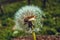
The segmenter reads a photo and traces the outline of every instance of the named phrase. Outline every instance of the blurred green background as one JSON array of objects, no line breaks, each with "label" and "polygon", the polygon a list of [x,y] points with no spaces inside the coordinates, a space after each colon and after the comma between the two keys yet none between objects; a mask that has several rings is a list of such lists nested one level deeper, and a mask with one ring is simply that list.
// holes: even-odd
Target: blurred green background
[{"label": "blurred green background", "polygon": [[[26,34],[23,32],[18,31],[21,33],[18,33],[18,34],[14,36],[12,35],[13,33],[12,29],[14,25],[15,24],[13,20],[14,20],[14,15],[17,10],[21,7],[26,5],[30,5],[28,4],[33,5],[40,7],[42,10],[46,15],[47,16],[42,18],[44,18],[42,30],[37,34],[42,35],[60,35],[60,0],[28,0],[30,1],[26,0],[21,0],[23,1],[16,0],[18,1],[14,0],[13,1],[12,3],[7,0],[8,1],[4,0],[0,0],[0,40],[9,40],[13,37],[24,35]],[[15,1],[17,2],[14,2]]]}]

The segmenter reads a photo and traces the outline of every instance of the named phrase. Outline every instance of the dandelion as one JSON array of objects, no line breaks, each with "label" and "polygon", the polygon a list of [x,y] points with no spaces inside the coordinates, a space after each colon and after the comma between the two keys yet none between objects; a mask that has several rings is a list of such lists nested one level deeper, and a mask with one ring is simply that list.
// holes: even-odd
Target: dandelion
[{"label": "dandelion", "polygon": [[[39,31],[42,26],[41,22],[42,20],[42,16],[44,16],[43,11],[42,13],[41,9],[36,6],[25,6],[21,8],[15,13],[15,20],[14,18],[15,24],[16,25],[12,28],[15,30],[16,30],[28,31],[29,30],[28,25],[25,23],[29,20],[28,19],[30,20],[28,21],[35,20],[33,23],[34,27],[34,31],[35,30]],[[25,21],[25,22],[24,23],[24,21]],[[26,25],[25,26],[25,24],[26,24]]]}]

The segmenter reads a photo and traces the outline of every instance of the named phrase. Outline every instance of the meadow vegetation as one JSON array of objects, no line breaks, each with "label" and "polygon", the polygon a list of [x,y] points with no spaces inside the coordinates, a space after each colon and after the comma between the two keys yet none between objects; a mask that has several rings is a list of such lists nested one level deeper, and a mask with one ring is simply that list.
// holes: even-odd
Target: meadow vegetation
[{"label": "meadow vegetation", "polygon": [[[42,27],[42,30],[38,33],[36,33],[41,35],[60,35],[60,0],[48,0],[46,1],[45,5],[44,2],[42,0],[33,0],[31,1],[31,5],[34,5],[40,7],[41,9],[44,13],[46,15],[46,17],[44,17],[44,21],[43,21],[43,27]],[[27,5],[27,0],[25,0],[21,2],[14,2],[14,3],[10,3],[10,4],[2,4],[3,13],[2,11],[0,11],[0,40],[10,40],[11,37],[20,36],[20,35],[25,35],[24,32],[21,31],[19,31],[19,33],[17,35],[14,36],[14,35],[12,35],[13,32],[12,29],[15,24],[14,22],[14,15],[16,11],[23,6]],[[2,0],[1,0],[2,1]],[[3,1],[4,1],[4,0]],[[1,9],[0,10],[1,10]]]}]

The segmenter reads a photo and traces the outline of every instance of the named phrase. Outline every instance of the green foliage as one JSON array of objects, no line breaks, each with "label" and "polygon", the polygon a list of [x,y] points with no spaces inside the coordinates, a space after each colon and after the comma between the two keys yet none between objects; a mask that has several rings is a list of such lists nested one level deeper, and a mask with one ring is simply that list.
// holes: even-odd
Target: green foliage
[{"label": "green foliage", "polygon": [[[33,5],[35,5],[39,7],[43,10],[46,15],[46,16],[43,22],[43,26],[40,32],[36,34],[45,35],[56,35],[60,34],[60,4],[58,0],[48,0],[46,3],[46,8],[43,8],[42,6],[43,4],[41,0],[34,0],[30,3]],[[0,21],[1,21],[0,24],[0,40],[10,40],[11,37],[21,36],[25,36],[27,34],[21,31],[18,31],[20,32],[15,35],[13,35],[13,33],[12,29],[15,24],[13,20],[14,20],[14,15],[17,10],[21,7],[26,5],[27,4],[27,0],[22,1],[24,2],[18,2],[9,4],[3,5],[3,13],[0,12],[1,13],[0,18],[1,18]],[[3,1],[5,0],[1,0]],[[28,35],[29,35],[29,34],[28,33]]]},{"label": "green foliage", "polygon": [[10,27],[14,25],[14,21],[12,19],[8,18],[4,20],[3,19],[2,24],[3,28],[5,26],[6,27],[10,26]]},{"label": "green foliage", "polygon": [[[17,30],[13,32],[12,37],[19,37],[22,36],[20,37],[26,36],[31,34],[29,34],[24,32],[24,31]],[[16,32],[17,31],[17,33],[13,33]]]}]

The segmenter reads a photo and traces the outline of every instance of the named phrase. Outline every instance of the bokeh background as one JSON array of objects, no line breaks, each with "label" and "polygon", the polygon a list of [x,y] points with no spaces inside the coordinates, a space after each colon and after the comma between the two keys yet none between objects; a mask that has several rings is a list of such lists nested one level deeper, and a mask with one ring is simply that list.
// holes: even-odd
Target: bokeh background
[{"label": "bokeh background", "polygon": [[19,33],[15,35],[13,35],[13,30],[12,29],[15,24],[14,19],[14,15],[19,8],[26,5],[34,5],[40,7],[41,9],[44,13],[46,17],[42,17],[44,18],[43,21],[44,19],[43,24],[42,30],[37,34],[42,35],[60,35],[60,0],[0,0],[0,40],[9,40],[13,37],[22,36],[20,35],[25,35],[25,33],[21,31],[19,31]]}]

